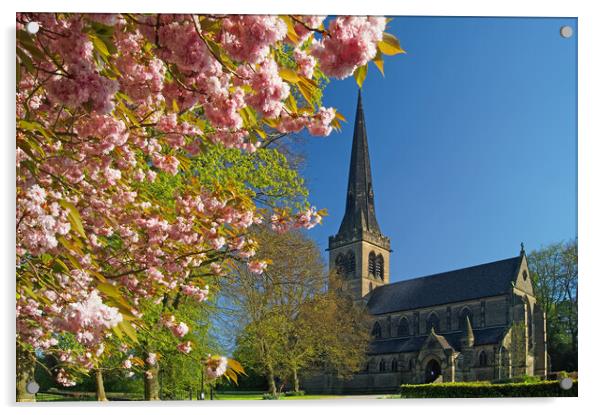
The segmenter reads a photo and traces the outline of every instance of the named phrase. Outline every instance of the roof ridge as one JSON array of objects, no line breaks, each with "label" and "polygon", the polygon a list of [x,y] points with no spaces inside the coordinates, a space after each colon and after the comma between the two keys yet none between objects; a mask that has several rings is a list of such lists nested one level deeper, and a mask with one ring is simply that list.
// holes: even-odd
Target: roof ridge
[{"label": "roof ridge", "polygon": [[454,272],[463,271],[487,265],[490,265],[502,262],[519,259],[522,257],[520,256],[516,256],[503,259],[466,267],[451,270],[414,278],[410,278],[392,283],[387,284],[376,287],[374,290],[375,291],[388,287],[399,284],[417,280],[435,277]]}]

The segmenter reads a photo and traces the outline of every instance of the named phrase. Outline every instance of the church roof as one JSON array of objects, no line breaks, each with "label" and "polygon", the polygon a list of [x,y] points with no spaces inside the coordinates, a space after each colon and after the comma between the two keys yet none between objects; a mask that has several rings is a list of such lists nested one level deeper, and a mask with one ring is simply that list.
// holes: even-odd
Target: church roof
[{"label": "church roof", "polygon": [[470,267],[403,281],[378,287],[374,289],[367,304],[370,313],[376,315],[427,307],[504,294],[508,292],[517,273],[523,256],[520,256],[493,262]]},{"label": "church roof", "polygon": [[[368,351],[369,355],[378,354],[413,352],[419,351],[429,335],[423,335],[423,336],[377,340],[371,342]],[[492,328],[478,329],[474,329],[475,346],[491,344],[497,344],[503,337],[507,329],[506,327],[490,327]],[[461,338],[463,333],[460,331],[438,335],[445,339],[455,350],[459,350],[461,346]]]},{"label": "church roof", "polygon": [[345,213],[337,235],[338,237],[351,238],[356,237],[366,230],[379,236],[381,232],[377,222],[375,213],[371,171],[366,128],[362,104],[361,93],[358,91],[358,97],[354,130],[351,158],[349,172],[346,205]]}]

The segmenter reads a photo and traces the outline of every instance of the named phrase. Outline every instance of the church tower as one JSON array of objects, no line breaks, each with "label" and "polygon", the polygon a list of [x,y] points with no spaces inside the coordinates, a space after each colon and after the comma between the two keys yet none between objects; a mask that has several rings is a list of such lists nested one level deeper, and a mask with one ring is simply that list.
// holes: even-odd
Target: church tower
[{"label": "church tower", "polygon": [[341,276],[344,276],[347,290],[358,300],[366,297],[374,288],[389,283],[389,270],[390,240],[382,234],[376,219],[370,163],[366,129],[360,91],[358,97],[349,173],[345,213],[338,232],[335,236],[329,237],[329,263],[330,269],[336,268]]}]

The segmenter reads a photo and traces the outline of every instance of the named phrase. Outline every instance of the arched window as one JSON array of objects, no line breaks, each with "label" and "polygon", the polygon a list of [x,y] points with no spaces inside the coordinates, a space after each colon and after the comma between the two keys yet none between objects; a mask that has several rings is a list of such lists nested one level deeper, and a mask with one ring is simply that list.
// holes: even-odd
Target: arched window
[{"label": "arched window", "polygon": [[377,320],[374,325],[373,327],[372,334],[376,339],[380,339],[382,337],[382,333],[381,326]]},{"label": "arched window", "polygon": [[440,331],[440,321],[437,313],[436,312],[432,312],[429,316],[427,320],[427,330],[430,331],[433,327],[436,333]]},{"label": "arched window", "polygon": [[386,363],[384,359],[380,361],[379,366],[379,371],[381,372],[385,372],[386,370]]},{"label": "arched window", "polygon": [[391,363],[391,371],[393,372],[397,372],[398,370],[398,363],[397,359],[393,359]]},{"label": "arched window", "polygon": [[346,273],[349,278],[355,274],[355,255],[352,251],[348,251],[346,257]]},{"label": "arched window", "polygon": [[380,254],[376,257],[375,266],[375,275],[377,278],[384,279],[384,260],[383,256]]},{"label": "arched window", "polygon": [[528,277],[527,271],[525,269],[522,274],[523,280],[526,281]]},{"label": "arched window", "polygon": [[406,317],[402,317],[399,321],[398,328],[398,336],[407,336],[410,334],[409,331],[409,323]]},{"label": "arched window", "polygon": [[371,276],[375,276],[376,258],[376,256],[374,252],[373,251],[369,253],[368,268],[368,274]]},{"label": "arched window", "polygon": [[458,326],[460,330],[466,330],[466,319],[468,316],[471,326],[474,326],[472,311],[468,307],[464,307],[466,308],[463,308],[459,316],[459,324]]},{"label": "arched window", "polygon": [[345,259],[343,255],[342,254],[338,254],[335,260],[335,264],[337,273],[341,276],[345,276],[346,272]]},{"label": "arched window", "polygon": [[409,361],[409,369],[410,371],[414,370],[415,366],[415,362],[414,358],[411,358]]},{"label": "arched window", "polygon": [[487,366],[488,362],[487,361],[487,354],[485,351],[481,351],[479,355],[479,366]]},{"label": "arched window", "polygon": [[366,372],[370,372],[371,371],[372,363],[373,363],[372,360],[368,360],[366,363],[366,369],[365,367]]}]

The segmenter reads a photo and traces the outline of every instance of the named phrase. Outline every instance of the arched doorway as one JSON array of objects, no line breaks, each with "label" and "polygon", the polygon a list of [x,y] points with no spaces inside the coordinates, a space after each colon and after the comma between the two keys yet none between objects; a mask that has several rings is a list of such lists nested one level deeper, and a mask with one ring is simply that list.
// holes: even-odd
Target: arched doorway
[{"label": "arched doorway", "polygon": [[431,359],[427,364],[425,370],[425,383],[431,383],[435,381],[441,374],[441,367],[438,361],[434,359]]}]

